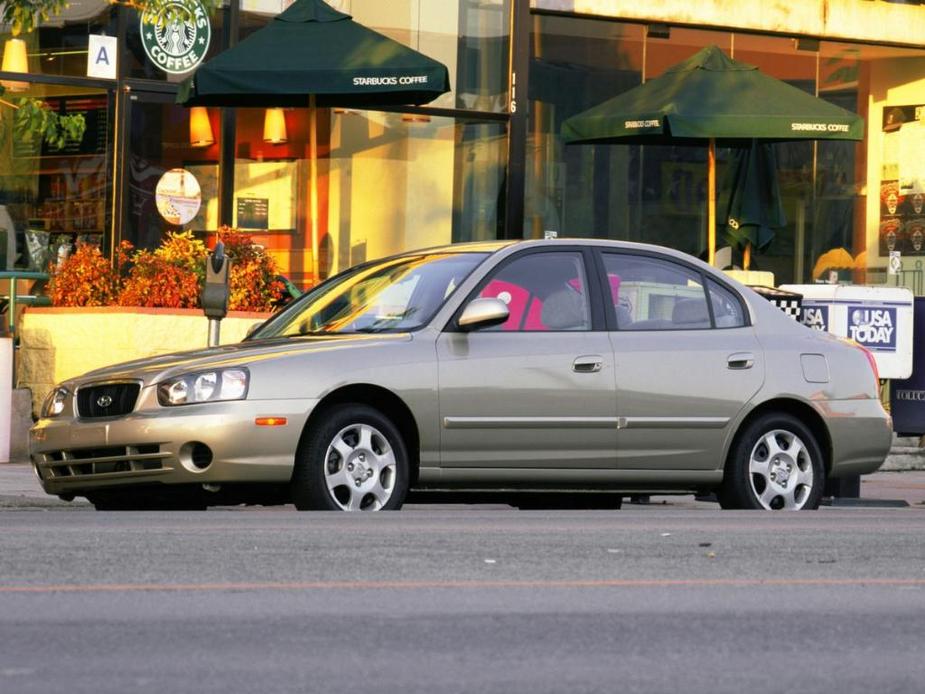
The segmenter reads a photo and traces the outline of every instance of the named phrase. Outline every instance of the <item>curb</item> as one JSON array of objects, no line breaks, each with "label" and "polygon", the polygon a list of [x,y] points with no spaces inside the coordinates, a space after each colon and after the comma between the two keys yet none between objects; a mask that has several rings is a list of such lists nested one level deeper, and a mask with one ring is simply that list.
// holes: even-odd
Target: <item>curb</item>
[{"label": "curb", "polygon": [[901,437],[894,434],[891,450],[879,471],[916,471],[925,470],[925,448],[920,446],[921,439],[917,436],[911,436]]},{"label": "curb", "polygon": [[894,447],[891,450],[884,463],[879,469],[881,471],[912,471],[925,470],[925,449],[917,447]]}]

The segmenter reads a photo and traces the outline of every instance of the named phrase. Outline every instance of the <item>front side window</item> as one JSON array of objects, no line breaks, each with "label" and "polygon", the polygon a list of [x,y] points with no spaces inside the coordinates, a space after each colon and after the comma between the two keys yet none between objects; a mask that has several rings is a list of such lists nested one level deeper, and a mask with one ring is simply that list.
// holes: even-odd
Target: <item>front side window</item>
[{"label": "front side window", "polygon": [[271,320],[248,339],[311,335],[398,332],[419,329],[428,322],[474,268],[486,258],[485,253],[434,253],[396,257],[353,268],[321,286]]},{"label": "front side window", "polygon": [[479,293],[479,298],[498,298],[508,305],[510,316],[506,323],[481,331],[511,331],[534,332],[563,331],[586,331],[591,329],[590,309],[581,253],[559,252],[540,252],[519,257],[497,270]]},{"label": "front side window", "polygon": [[604,253],[603,258],[606,274],[606,280],[616,319],[617,329],[622,331],[707,329],[713,327],[700,274],[672,261],[644,256],[612,253]]}]

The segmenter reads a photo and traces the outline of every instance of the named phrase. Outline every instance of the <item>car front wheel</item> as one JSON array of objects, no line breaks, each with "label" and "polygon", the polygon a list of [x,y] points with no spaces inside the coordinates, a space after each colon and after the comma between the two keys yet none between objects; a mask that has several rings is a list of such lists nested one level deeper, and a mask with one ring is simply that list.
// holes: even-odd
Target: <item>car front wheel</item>
[{"label": "car front wheel", "polygon": [[396,510],[401,507],[407,492],[409,476],[408,455],[400,433],[391,421],[376,409],[363,405],[339,405],[322,414],[314,431],[309,431],[297,459],[292,481],[293,502],[299,510],[328,510],[361,511]]},{"label": "car front wheel", "polygon": [[719,500],[724,508],[780,510],[818,509],[822,495],[825,478],[821,449],[812,432],[798,418],[782,413],[770,413],[761,416],[746,426],[734,443]]}]

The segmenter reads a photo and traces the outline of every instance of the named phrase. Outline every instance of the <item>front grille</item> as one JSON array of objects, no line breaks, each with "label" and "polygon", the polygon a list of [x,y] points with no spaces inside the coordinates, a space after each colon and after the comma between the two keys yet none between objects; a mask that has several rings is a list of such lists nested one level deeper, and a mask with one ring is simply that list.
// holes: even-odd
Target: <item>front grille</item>
[{"label": "front grille", "polygon": [[128,414],[133,410],[140,391],[140,383],[110,383],[109,384],[89,385],[80,387],[77,392],[77,413],[79,417],[89,418],[118,416]]},{"label": "front grille", "polygon": [[170,454],[161,450],[159,444],[148,445],[79,449],[48,452],[32,456],[42,479],[77,477],[83,478],[104,475],[111,478],[123,477],[160,471],[167,472],[171,469],[163,464]]}]

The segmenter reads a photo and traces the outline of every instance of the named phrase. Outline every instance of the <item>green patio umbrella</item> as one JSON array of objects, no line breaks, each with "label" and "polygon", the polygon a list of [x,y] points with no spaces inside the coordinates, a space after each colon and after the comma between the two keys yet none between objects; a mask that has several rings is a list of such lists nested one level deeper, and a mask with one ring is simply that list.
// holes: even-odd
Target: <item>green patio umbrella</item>
[{"label": "green patio umbrella", "polygon": [[177,102],[188,106],[305,107],[311,94],[319,107],[371,108],[426,103],[450,90],[448,70],[442,63],[353,21],[350,15],[337,11],[321,0],[297,0],[290,7],[239,43],[208,61],[180,86]]},{"label": "green patio umbrella", "polygon": [[194,75],[180,85],[177,102],[186,106],[309,107],[312,244],[316,281],[318,264],[317,139],[317,107],[339,106],[346,108],[372,109],[401,105],[421,105],[451,90],[448,71],[442,63],[353,21],[350,15],[337,11],[321,0],[297,0],[289,8],[242,41],[203,64]]},{"label": "green patio umbrella", "polygon": [[752,139],[747,147],[738,147],[733,150],[733,155],[723,186],[729,193],[725,214],[725,237],[735,245],[745,248],[752,246],[758,250],[764,250],[771,242],[775,235],[774,230],[786,226],[787,220],[783,207],[777,177],[777,164],[774,150],[769,142]]},{"label": "green patio umbrella", "polygon": [[708,260],[713,263],[715,251],[716,221],[715,147],[718,140],[729,146],[747,146],[750,140],[786,141],[826,139],[862,140],[865,124],[861,117],[760,72],[757,67],[730,59],[716,46],[708,46],[686,60],[668,69],[661,75],[565,121],[562,131],[566,143],[688,144],[708,146]]}]

